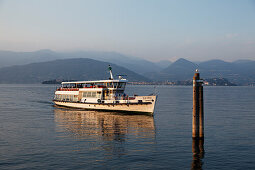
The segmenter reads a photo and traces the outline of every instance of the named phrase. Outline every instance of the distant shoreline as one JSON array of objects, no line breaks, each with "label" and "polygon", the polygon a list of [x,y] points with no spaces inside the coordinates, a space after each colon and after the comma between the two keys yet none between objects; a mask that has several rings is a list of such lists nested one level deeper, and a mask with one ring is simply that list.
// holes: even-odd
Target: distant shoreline
[{"label": "distant shoreline", "polygon": [[[186,81],[181,81],[163,82],[128,82],[129,85],[159,85],[176,86],[192,86],[192,80],[184,80]],[[204,82],[204,86],[242,86],[229,82],[227,79],[223,78],[214,78],[210,79],[205,79]],[[61,82],[66,81],[77,81],[75,80],[64,80],[54,79],[56,80],[51,80],[43,81],[42,84],[61,84]],[[246,86],[253,86],[253,84],[249,85]]]}]

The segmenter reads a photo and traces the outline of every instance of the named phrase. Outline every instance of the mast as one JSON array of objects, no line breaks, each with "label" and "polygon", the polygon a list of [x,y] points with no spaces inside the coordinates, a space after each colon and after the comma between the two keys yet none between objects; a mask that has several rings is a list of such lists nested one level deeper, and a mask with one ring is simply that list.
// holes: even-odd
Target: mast
[{"label": "mast", "polygon": [[110,78],[108,79],[113,80],[114,79],[113,76],[112,72],[112,68],[109,64],[108,70],[110,71]]}]

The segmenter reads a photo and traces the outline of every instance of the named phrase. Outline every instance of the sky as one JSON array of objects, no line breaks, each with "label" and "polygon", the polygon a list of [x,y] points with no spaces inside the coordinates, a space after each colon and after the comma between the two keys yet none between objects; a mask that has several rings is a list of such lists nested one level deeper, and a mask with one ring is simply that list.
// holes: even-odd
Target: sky
[{"label": "sky", "polygon": [[121,53],[127,55],[143,58],[152,61],[169,60],[173,61],[179,58],[184,58],[194,61],[203,61],[213,59],[221,59],[227,61],[232,61],[240,59],[251,59],[255,60],[255,0],[21,0],[0,0],[0,50],[23,51],[34,51],[42,49],[50,49],[56,51],[112,51]]}]

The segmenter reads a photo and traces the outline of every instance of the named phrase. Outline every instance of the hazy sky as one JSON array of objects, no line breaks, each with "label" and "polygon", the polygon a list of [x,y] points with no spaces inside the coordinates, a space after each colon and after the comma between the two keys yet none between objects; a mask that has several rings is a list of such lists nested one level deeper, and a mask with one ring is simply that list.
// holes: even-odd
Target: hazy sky
[{"label": "hazy sky", "polygon": [[89,0],[0,0],[0,50],[27,51],[32,51],[42,49],[51,49],[57,51],[91,50],[108,51],[114,51],[154,61],[165,60],[174,60],[181,57],[194,61],[198,60],[221,59],[228,61],[239,59],[255,59],[255,0]]}]

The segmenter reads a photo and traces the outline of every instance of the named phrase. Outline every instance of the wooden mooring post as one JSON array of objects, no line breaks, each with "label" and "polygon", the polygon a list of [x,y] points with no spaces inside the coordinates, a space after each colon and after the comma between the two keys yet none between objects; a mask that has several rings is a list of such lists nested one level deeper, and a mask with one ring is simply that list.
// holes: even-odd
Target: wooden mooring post
[{"label": "wooden mooring post", "polygon": [[200,75],[197,69],[195,75],[194,73],[193,82],[193,111],[192,130],[192,137],[195,139],[203,139],[204,137],[204,116],[203,97],[203,81],[204,80],[200,79]]}]

